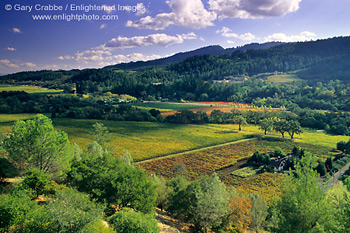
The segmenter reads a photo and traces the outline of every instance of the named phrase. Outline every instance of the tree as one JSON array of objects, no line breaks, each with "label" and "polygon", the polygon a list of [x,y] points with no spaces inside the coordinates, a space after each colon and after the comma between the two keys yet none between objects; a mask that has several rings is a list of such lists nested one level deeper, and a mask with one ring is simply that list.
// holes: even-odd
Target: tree
[{"label": "tree", "polygon": [[319,174],[314,170],[317,165],[316,158],[312,155],[307,153],[296,166],[295,175],[288,176],[283,189],[283,194],[281,200],[278,205],[280,215],[280,219],[277,232],[295,232],[297,233],[310,232],[326,222],[327,222],[325,214],[326,213],[325,194],[318,181]]},{"label": "tree", "polygon": [[70,150],[70,145],[67,134],[62,131],[55,131],[52,124],[51,120],[44,115],[38,114],[32,120],[22,121],[16,121],[12,128],[12,134],[4,140],[4,147],[8,154],[9,159],[21,169],[22,171],[29,168],[37,168],[45,172],[53,173],[61,171],[69,168],[69,162],[73,156]]},{"label": "tree", "polygon": [[194,223],[197,229],[207,232],[207,229],[218,228],[222,223],[223,219],[227,214],[227,206],[229,202],[229,194],[226,190],[225,184],[221,182],[220,178],[219,178],[215,172],[209,177],[202,177],[199,182],[200,182],[200,189],[196,193],[196,203],[193,207],[194,217]]},{"label": "tree", "polygon": [[260,129],[263,130],[265,135],[268,134],[266,133],[272,131],[273,127],[273,123],[274,123],[272,119],[264,118],[266,119],[260,120],[259,125],[260,125]]},{"label": "tree", "polygon": [[289,122],[288,120],[287,127],[287,131],[291,138],[292,139],[293,139],[295,134],[301,134],[303,132],[299,122],[295,120],[290,120]]},{"label": "tree", "polygon": [[120,157],[120,159],[124,164],[128,166],[132,166],[133,168],[133,160],[131,155],[129,151],[127,149]]},{"label": "tree", "polygon": [[246,125],[247,125],[247,123],[245,117],[241,115],[238,115],[234,117],[233,121],[236,125],[237,123],[239,127],[239,131],[241,131],[241,126]]},{"label": "tree", "polygon": [[170,187],[166,185],[166,183],[164,177],[159,177],[155,175],[152,175],[151,180],[155,183],[157,187],[156,189],[157,193],[157,197],[156,202],[158,207],[162,210],[167,206],[168,202],[168,196],[171,192],[172,191]]},{"label": "tree", "polygon": [[274,130],[280,133],[281,133],[283,139],[284,137],[284,133],[288,131],[288,122],[286,120],[282,119],[279,121],[274,122],[273,127]]},{"label": "tree", "polygon": [[321,161],[319,161],[318,164],[317,168],[316,166],[316,171],[321,175],[319,176],[323,176],[326,175],[327,171],[326,169],[325,162]]},{"label": "tree", "polygon": [[66,183],[75,186],[80,191],[88,193],[95,199],[101,202],[105,202],[110,205],[119,205],[119,207],[123,207],[127,206],[134,209],[145,213],[152,212],[156,201],[156,185],[148,179],[146,175],[141,169],[126,165],[120,160],[115,158],[106,152],[102,157],[92,154],[87,154],[83,155],[81,160],[74,160],[71,169],[67,174]]},{"label": "tree", "polygon": [[141,213],[136,211],[132,211],[132,210],[128,208],[124,208],[123,210],[119,211],[112,216],[109,220],[109,222],[112,226],[116,232],[128,232],[133,233],[131,232],[144,233],[157,233],[159,232],[159,228],[156,220],[152,215],[148,214]]},{"label": "tree", "polygon": [[95,135],[95,141],[100,145],[105,148],[106,145],[105,144],[109,141],[108,136],[109,136],[109,132],[107,128],[101,123],[96,122],[93,126],[92,134]]},{"label": "tree", "polygon": [[22,231],[25,232],[63,232],[61,233],[77,232],[85,226],[94,221],[103,218],[103,206],[100,204],[90,200],[89,196],[76,190],[67,188],[63,188],[56,191],[54,197],[48,200],[43,211],[41,213],[36,219],[26,226],[27,229],[32,229],[32,231]]},{"label": "tree", "polygon": [[250,194],[249,197],[250,198],[252,207],[250,213],[251,222],[249,227],[257,232],[262,229],[262,226],[265,221],[268,214],[268,207],[266,204],[266,203],[258,194],[254,193],[252,194]]},{"label": "tree", "polygon": [[334,164],[333,166],[333,161],[332,157],[328,157],[325,163],[325,164],[327,171],[332,172],[333,170]]}]

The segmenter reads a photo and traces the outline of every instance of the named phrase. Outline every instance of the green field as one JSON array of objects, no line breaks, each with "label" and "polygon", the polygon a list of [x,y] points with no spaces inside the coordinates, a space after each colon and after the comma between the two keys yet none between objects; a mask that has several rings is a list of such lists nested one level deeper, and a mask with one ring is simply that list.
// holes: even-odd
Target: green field
[{"label": "green field", "polygon": [[[224,124],[188,125],[168,124],[152,122],[132,122],[100,121],[106,126],[110,132],[110,140],[109,145],[114,148],[111,152],[116,155],[122,154],[125,150],[129,150],[135,160],[141,160],[200,148],[238,140],[257,135],[262,135],[262,131],[257,126],[253,125],[243,126],[240,133],[237,125]],[[89,133],[96,120],[84,120],[55,118],[53,122],[56,129],[64,131],[68,133],[70,141],[78,144],[85,150],[95,138]],[[304,133],[295,137],[294,141],[299,143],[325,147],[331,149],[336,147],[336,143],[340,141],[348,141],[349,137],[343,136],[333,136],[321,132],[311,131],[305,131]],[[10,132],[13,122],[18,119],[24,120],[32,118],[35,114],[0,114],[0,131],[4,133]],[[272,133],[267,136],[280,138],[280,134]],[[326,157],[329,153],[319,152],[317,154],[322,154]]]},{"label": "green field", "polygon": [[257,172],[260,170],[256,169],[255,169],[251,167],[246,167],[239,169],[232,172],[231,175],[236,176],[243,178],[246,178],[251,176],[257,174]]},{"label": "green field", "polygon": [[282,74],[280,75],[272,75],[267,77],[267,81],[277,83],[286,83],[299,82],[302,80],[299,78],[294,74]]},{"label": "green field", "polygon": [[144,102],[142,103],[136,103],[132,104],[132,106],[147,110],[154,109],[159,110],[160,112],[179,111],[189,109],[198,108],[203,107],[203,105],[197,104],[192,104],[178,103],[158,102]]},{"label": "green field", "polygon": [[[240,133],[236,133],[233,129],[232,125],[186,125],[166,124],[150,122],[124,122],[100,121],[107,127],[110,132],[110,140],[109,145],[113,147],[113,154],[120,155],[126,150],[130,152],[135,160],[141,160],[145,159],[203,147],[241,139],[248,137],[248,134],[244,132]],[[78,144],[85,149],[93,141],[93,137],[89,132],[96,120],[92,120],[56,119],[53,122],[56,129],[62,130],[68,133],[70,140]]]},{"label": "green field", "polygon": [[35,113],[25,113],[23,114],[0,114],[0,123],[11,122],[13,122],[17,120],[25,120],[35,118],[33,117],[37,114]]},{"label": "green field", "polygon": [[29,93],[46,94],[56,94],[61,92],[64,90],[58,90],[43,88],[35,86],[18,86],[4,85],[0,85],[0,92],[3,91],[23,91]]}]

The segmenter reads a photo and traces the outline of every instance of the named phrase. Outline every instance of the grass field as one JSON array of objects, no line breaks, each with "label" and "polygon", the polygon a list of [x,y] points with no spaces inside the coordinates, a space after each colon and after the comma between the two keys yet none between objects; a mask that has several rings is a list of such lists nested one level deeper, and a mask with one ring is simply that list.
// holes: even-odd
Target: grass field
[{"label": "grass field", "polygon": [[302,133],[303,134],[297,136],[296,141],[305,143],[309,144],[318,145],[326,146],[324,147],[336,148],[336,143],[341,141],[345,141],[346,143],[349,139],[349,136],[337,135],[331,135],[320,132],[318,132],[309,130]]},{"label": "grass field", "polygon": [[280,75],[272,75],[267,77],[267,81],[277,83],[289,83],[295,82],[299,82],[303,81],[294,74],[282,74]]},{"label": "grass field", "polygon": [[[140,160],[178,152],[185,151],[226,142],[233,141],[248,137],[250,135],[244,132],[238,133],[233,129],[232,125],[187,125],[165,124],[150,122],[123,122],[101,121],[107,127],[110,132],[110,140],[109,145],[114,147],[113,154],[118,155],[122,154],[126,149],[130,152],[135,160]],[[75,142],[85,149],[93,140],[93,136],[88,132],[96,121],[92,120],[56,119],[53,122],[56,129],[62,130],[68,133],[70,141]]]},{"label": "grass field", "polygon": [[231,175],[240,177],[242,178],[246,178],[251,176],[257,174],[257,173],[259,170],[260,169],[255,169],[252,167],[243,167],[243,168],[236,170],[231,173]]},{"label": "grass field", "polygon": [[37,114],[35,113],[26,113],[24,114],[0,114],[0,123],[11,122],[13,122],[17,120],[25,120],[35,118],[33,117]]},{"label": "grass field", "polygon": [[[122,154],[127,148],[133,156],[135,160],[140,160],[199,148],[212,145],[243,139],[255,134],[262,134],[261,130],[257,126],[253,125],[242,126],[242,132],[238,132],[238,125],[220,125],[216,124],[200,125],[188,125],[166,124],[151,122],[124,122],[102,121],[108,128],[111,134],[109,143],[114,149],[113,153],[117,155]],[[53,120],[56,129],[62,130],[68,133],[70,140],[78,144],[85,149],[93,141],[93,137],[89,132],[96,120],[58,119]],[[295,142],[312,146],[321,146],[325,148],[331,149],[336,147],[336,143],[340,141],[347,141],[349,137],[343,136],[333,136],[321,132],[311,131],[305,131],[304,133],[295,137]],[[11,132],[12,122],[18,119],[23,120],[33,118],[35,114],[0,114],[0,131],[4,133]],[[270,136],[277,137],[281,137],[276,133],[271,133]]]},{"label": "grass field", "polygon": [[194,104],[188,103],[190,104],[181,103],[177,103],[159,102],[145,102],[141,103],[133,103],[132,106],[147,110],[154,109],[158,110],[161,112],[179,111],[183,110],[196,108],[203,107],[203,104],[198,104],[192,103]]},{"label": "grass field", "polygon": [[44,88],[39,87],[35,86],[18,86],[4,85],[0,85],[0,92],[3,91],[23,91],[29,93],[46,94],[56,94],[61,92],[64,90],[56,90]]}]

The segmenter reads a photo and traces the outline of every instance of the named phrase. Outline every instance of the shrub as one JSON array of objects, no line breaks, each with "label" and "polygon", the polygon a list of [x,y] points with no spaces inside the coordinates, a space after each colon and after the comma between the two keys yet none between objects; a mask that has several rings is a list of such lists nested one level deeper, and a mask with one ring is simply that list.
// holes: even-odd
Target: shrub
[{"label": "shrub", "polygon": [[35,198],[42,194],[45,190],[50,181],[50,175],[36,168],[34,168],[27,171],[23,181],[22,184],[24,188],[28,189],[28,188],[33,190],[35,195],[34,198]]},{"label": "shrub", "polygon": [[26,191],[20,190],[16,190],[11,194],[4,194],[0,196],[0,232],[7,231],[11,226],[22,225],[25,221],[29,221],[30,216],[31,216],[30,212],[35,211],[36,208],[40,208],[35,201],[31,201],[30,197],[26,193]]},{"label": "shrub", "polygon": [[158,227],[157,222],[152,215],[134,211],[128,208],[124,208],[124,209],[114,214],[109,220],[110,223],[116,232],[121,233],[155,233],[159,232],[159,228]]}]

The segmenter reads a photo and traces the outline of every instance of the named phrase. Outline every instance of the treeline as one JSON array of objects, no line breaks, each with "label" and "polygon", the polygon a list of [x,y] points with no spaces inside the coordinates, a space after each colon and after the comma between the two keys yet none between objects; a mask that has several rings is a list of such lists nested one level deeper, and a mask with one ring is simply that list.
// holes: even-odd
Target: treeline
[{"label": "treeline", "polygon": [[[0,113],[50,113],[52,118],[58,117],[82,119],[97,119],[123,121],[147,121],[183,124],[196,124],[213,123],[238,124],[240,128],[248,123],[257,125],[261,123],[268,124],[261,129],[265,131],[271,131],[268,126],[274,124],[270,119],[284,119],[290,122],[293,120],[300,123],[300,126],[313,129],[324,130],[329,133],[340,135],[349,135],[350,119],[350,113],[346,112],[323,112],[297,108],[294,109],[294,113],[290,113],[283,111],[268,111],[270,110],[258,111],[253,110],[245,111],[241,111],[223,112],[219,110],[215,110],[209,115],[205,112],[193,112],[188,110],[180,111],[171,116],[163,117],[158,110],[153,109],[149,111],[141,110],[126,103],[116,104],[105,102],[102,97],[97,95],[87,98],[80,96],[63,95],[51,96],[36,94],[28,94],[24,92],[0,92]],[[271,121],[262,121],[268,117]],[[274,128],[278,127],[280,123],[276,123]],[[282,134],[282,130],[276,130]]]}]

